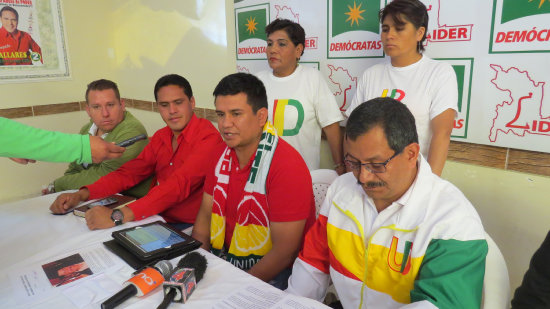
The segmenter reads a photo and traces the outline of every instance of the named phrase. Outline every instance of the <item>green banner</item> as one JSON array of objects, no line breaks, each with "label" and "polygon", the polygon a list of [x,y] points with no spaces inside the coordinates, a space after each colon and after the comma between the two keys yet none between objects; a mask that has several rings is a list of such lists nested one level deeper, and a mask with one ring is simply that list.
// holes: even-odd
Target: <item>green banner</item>
[{"label": "green banner", "polygon": [[380,9],[380,0],[332,0],[332,35],[333,37],[342,33],[352,31],[356,31],[360,30],[373,32],[378,34],[380,29],[379,24],[378,13]]},{"label": "green banner", "polygon": [[529,16],[540,14],[545,14],[550,13],[550,1],[546,0],[503,0],[502,9],[501,23],[503,24],[509,21],[524,17]]},{"label": "green banner", "polygon": [[266,40],[265,29],[267,22],[267,17],[266,9],[259,9],[237,13],[238,30],[239,38],[239,43],[245,40],[255,38],[259,39]]}]

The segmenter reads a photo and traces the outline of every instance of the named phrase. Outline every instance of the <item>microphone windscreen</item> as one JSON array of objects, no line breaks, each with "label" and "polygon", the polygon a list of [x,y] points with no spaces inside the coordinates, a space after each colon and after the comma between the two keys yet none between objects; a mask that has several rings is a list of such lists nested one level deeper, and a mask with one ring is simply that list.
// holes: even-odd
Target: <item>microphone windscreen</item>
[{"label": "microphone windscreen", "polygon": [[193,251],[184,256],[178,263],[177,268],[190,268],[194,269],[197,284],[203,277],[207,267],[207,261],[205,257],[201,254],[195,251]]}]

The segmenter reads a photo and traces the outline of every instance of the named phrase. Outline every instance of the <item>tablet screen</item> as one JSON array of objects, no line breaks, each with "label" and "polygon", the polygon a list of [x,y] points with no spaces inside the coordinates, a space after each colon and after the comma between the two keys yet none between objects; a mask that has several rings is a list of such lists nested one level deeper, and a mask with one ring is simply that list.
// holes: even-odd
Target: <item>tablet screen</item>
[{"label": "tablet screen", "polygon": [[150,225],[140,228],[134,229],[124,233],[127,238],[139,248],[145,252],[150,252],[176,244],[186,241],[183,237],[172,231],[160,225]]}]

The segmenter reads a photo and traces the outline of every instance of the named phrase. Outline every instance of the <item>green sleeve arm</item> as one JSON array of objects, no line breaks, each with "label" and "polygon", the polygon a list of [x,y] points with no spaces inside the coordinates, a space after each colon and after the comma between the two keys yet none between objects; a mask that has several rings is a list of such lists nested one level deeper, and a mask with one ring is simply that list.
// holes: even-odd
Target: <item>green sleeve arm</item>
[{"label": "green sleeve arm", "polygon": [[461,241],[452,239],[445,240],[439,239],[433,239],[428,246],[418,277],[411,292],[411,303],[426,300],[440,308],[480,308],[485,267],[485,260],[488,249],[487,243],[484,239],[478,240]]},{"label": "green sleeve arm", "polygon": [[89,137],[77,134],[68,134],[59,132],[43,130],[22,124],[12,120],[0,117],[0,156],[22,158],[53,162],[70,162],[75,161],[79,163],[85,162],[90,163],[92,162]]}]

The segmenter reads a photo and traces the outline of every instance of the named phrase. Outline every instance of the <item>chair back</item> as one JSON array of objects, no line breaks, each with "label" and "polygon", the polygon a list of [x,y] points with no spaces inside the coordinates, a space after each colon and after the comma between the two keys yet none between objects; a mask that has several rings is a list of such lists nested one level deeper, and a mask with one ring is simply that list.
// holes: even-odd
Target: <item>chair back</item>
[{"label": "chair back", "polygon": [[316,218],[318,217],[320,209],[327,192],[327,190],[330,185],[339,175],[333,170],[329,169],[319,169],[311,171],[311,175],[313,186],[313,190],[315,199],[316,213]]},{"label": "chair back", "polygon": [[490,236],[486,232],[486,240],[488,244],[488,251],[486,259],[484,281],[483,285],[482,304],[481,308],[486,309],[499,309],[510,308],[510,287],[508,271],[503,255],[497,245]]}]

